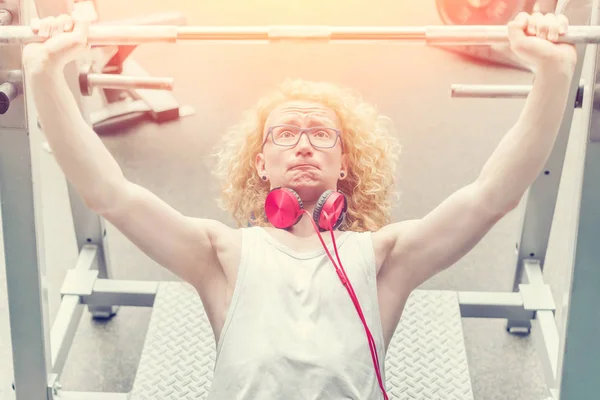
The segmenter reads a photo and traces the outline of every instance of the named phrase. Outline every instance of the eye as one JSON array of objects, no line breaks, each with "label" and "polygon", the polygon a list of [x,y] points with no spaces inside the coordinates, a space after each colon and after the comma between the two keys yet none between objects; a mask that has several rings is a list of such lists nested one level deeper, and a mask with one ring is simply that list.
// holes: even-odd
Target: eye
[{"label": "eye", "polygon": [[282,127],[277,127],[273,129],[273,132],[274,136],[279,137],[288,137],[293,134],[292,130],[288,127],[286,127],[280,126]]}]

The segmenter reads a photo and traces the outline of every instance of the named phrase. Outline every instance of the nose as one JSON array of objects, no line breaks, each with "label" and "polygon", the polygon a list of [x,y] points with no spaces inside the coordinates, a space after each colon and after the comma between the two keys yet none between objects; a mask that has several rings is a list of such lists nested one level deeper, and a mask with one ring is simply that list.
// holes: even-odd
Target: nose
[{"label": "nose", "polygon": [[313,149],[308,137],[309,136],[305,133],[304,133],[300,135],[299,141],[296,146],[296,150],[299,152],[305,153],[307,152],[311,153]]}]

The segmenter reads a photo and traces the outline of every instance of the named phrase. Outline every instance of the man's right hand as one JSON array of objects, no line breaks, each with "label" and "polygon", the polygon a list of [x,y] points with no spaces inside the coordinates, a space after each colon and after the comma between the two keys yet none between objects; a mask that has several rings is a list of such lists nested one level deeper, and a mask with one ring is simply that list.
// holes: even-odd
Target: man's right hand
[{"label": "man's right hand", "polygon": [[36,35],[47,39],[41,43],[30,43],[24,46],[23,53],[23,63],[25,71],[31,73],[52,73],[57,71],[62,72],[65,66],[70,62],[78,59],[83,56],[88,49],[88,38],[90,21],[83,19],[78,19],[75,12],[73,16],[67,15],[62,15],[55,17],[49,17],[41,19],[33,19],[31,22],[31,28]]}]

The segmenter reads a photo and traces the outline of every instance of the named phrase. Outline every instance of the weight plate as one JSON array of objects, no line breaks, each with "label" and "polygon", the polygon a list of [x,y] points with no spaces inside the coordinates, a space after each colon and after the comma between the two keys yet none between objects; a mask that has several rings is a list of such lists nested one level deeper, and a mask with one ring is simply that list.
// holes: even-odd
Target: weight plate
[{"label": "weight plate", "polygon": [[443,22],[448,25],[504,25],[511,21],[519,12],[532,12],[536,0],[436,0],[436,4],[438,12]]}]

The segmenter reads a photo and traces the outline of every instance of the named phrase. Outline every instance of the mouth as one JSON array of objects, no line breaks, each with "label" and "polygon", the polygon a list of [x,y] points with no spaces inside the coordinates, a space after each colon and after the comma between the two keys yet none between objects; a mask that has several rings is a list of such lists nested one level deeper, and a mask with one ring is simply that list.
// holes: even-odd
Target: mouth
[{"label": "mouth", "polygon": [[313,165],[307,164],[300,164],[295,166],[294,166],[289,169],[319,169]]}]

